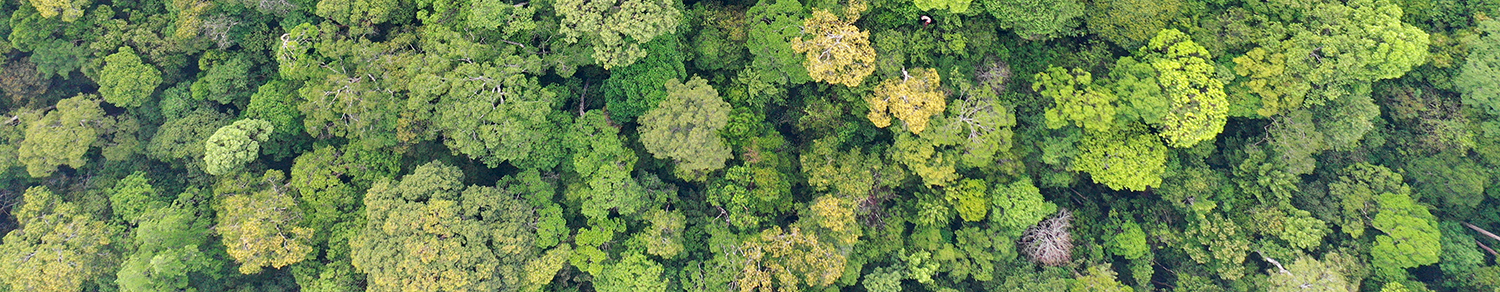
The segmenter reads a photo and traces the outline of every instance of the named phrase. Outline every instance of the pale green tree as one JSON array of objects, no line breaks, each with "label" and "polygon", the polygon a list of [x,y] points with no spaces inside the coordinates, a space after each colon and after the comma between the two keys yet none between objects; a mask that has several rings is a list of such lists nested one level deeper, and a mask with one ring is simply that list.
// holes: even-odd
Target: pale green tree
[{"label": "pale green tree", "polygon": [[673,78],[666,83],[667,97],[655,108],[640,116],[640,142],[654,157],[674,161],[679,176],[691,180],[703,180],[706,173],[723,168],[725,161],[732,157],[730,151],[719,133],[727,124],[730,105],[719,98],[718,92],[703,79],[696,77],[684,84]]},{"label": "pale green tree", "polygon": [[274,128],[269,122],[257,119],[245,119],[220,128],[205,142],[205,148],[204,163],[206,172],[213,175],[222,175],[230,173],[241,168],[247,163],[255,160],[260,155],[260,143],[267,141],[273,132]]}]

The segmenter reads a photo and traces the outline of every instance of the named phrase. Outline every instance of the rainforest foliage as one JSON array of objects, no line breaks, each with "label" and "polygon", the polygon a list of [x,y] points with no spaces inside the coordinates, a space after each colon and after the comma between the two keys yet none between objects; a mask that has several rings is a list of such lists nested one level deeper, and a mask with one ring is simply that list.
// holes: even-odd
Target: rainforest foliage
[{"label": "rainforest foliage", "polygon": [[1500,291],[1500,74],[1500,0],[6,0],[0,8],[0,291],[641,291]]}]

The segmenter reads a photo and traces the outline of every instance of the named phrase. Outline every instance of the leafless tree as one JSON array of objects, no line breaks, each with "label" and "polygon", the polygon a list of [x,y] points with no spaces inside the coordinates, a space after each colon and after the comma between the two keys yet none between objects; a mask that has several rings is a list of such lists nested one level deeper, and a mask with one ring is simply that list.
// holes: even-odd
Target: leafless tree
[{"label": "leafless tree", "polygon": [[1071,251],[1073,247],[1070,231],[1072,215],[1067,209],[1062,209],[1053,217],[1045,220],[1032,227],[1025,232],[1020,240],[1024,253],[1034,261],[1049,266],[1058,266],[1071,262]]}]

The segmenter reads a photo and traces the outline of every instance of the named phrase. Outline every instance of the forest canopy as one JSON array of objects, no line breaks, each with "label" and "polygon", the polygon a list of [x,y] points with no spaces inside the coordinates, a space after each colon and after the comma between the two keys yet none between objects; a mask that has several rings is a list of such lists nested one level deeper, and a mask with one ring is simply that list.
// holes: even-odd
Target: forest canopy
[{"label": "forest canopy", "polygon": [[1500,35],[1499,0],[129,0],[0,0],[0,277],[0,291],[438,291],[765,292],[776,291],[1500,291]]}]

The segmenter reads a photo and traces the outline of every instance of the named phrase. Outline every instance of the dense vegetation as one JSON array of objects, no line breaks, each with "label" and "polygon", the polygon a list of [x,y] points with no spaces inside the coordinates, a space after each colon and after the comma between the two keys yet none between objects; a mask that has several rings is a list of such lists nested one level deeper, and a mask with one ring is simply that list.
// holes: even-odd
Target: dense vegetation
[{"label": "dense vegetation", "polygon": [[81,0],[6,0],[0,6],[0,291],[1385,291],[1499,291],[1500,199],[1500,19],[1499,0]]}]

